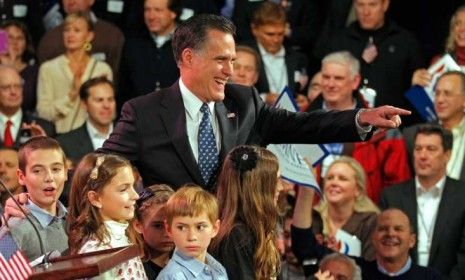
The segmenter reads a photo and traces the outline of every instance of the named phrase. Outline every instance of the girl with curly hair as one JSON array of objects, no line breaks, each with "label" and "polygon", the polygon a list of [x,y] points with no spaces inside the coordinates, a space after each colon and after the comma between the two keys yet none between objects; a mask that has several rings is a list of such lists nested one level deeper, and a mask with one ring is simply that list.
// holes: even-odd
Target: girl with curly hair
[{"label": "girl with curly hair", "polygon": [[253,146],[239,146],[230,152],[225,159],[218,181],[217,192],[217,197],[219,205],[221,225],[218,233],[211,245],[211,250],[214,255],[226,268],[229,279],[275,279],[280,271],[280,254],[276,245],[276,241],[278,218],[277,201],[279,193],[282,188],[279,179],[280,175],[278,161],[275,155],[264,148]]}]

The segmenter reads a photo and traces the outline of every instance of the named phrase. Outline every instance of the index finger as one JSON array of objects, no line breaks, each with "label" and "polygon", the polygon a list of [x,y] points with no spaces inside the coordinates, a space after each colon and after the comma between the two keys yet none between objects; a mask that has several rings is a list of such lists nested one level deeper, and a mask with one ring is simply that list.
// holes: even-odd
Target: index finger
[{"label": "index finger", "polygon": [[412,112],[409,110],[404,109],[396,107],[390,106],[389,105],[386,109],[385,113],[388,115],[411,115]]}]

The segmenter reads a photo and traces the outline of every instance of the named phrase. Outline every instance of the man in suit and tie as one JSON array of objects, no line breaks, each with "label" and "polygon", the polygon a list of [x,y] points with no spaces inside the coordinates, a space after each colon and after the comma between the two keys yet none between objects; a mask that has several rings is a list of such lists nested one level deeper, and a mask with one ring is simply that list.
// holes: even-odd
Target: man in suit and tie
[{"label": "man in suit and tie", "polygon": [[254,88],[226,83],[232,74],[235,57],[234,26],[228,19],[216,15],[205,14],[192,17],[178,26],[173,37],[173,47],[175,58],[180,69],[181,78],[171,87],[130,100],[122,108],[121,116],[112,133],[100,151],[120,154],[132,161],[138,169],[146,185],[157,183],[166,183],[176,187],[186,183],[196,183],[212,191],[216,182],[215,175],[225,155],[235,146],[245,144],[265,146],[270,143],[318,143],[342,141],[359,141],[369,133],[371,126],[390,128],[400,125],[400,115],[410,114],[407,111],[389,106],[365,110],[352,110],[340,112],[292,113],[265,105]]},{"label": "man in suit and tie", "polygon": [[54,124],[50,122],[35,116],[32,113],[21,110],[21,106],[23,99],[23,82],[18,72],[13,67],[0,65],[0,135],[1,139],[0,143],[0,147],[18,148],[20,144],[24,143],[29,137],[42,135],[45,136],[55,137],[56,133]]},{"label": "man in suit and tie", "polygon": [[114,90],[112,82],[103,76],[90,79],[83,84],[80,89],[80,94],[81,104],[88,114],[88,120],[80,127],[64,134],[58,135],[57,139],[68,158],[75,164],[85,155],[94,151],[102,146],[104,141],[109,137],[113,129],[113,121],[115,116],[116,106]]},{"label": "man in suit and tie", "polygon": [[380,204],[381,208],[399,208],[407,213],[417,233],[417,244],[411,252],[413,261],[420,265],[435,268],[450,279],[465,279],[465,204],[463,200],[465,196],[465,183],[446,176],[447,163],[451,157],[452,141],[452,133],[439,125],[427,124],[418,128],[415,138],[414,159],[415,179],[385,189],[381,196]]}]

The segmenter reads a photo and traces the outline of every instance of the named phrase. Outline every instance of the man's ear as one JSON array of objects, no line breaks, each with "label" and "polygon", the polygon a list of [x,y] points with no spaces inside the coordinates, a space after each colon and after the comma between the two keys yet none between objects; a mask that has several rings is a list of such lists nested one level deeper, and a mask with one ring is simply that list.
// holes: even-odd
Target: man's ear
[{"label": "man's ear", "polygon": [[412,233],[409,238],[409,247],[410,249],[414,247],[416,242],[416,234],[414,234]]},{"label": "man's ear", "polygon": [[87,194],[87,198],[91,204],[97,208],[101,209],[102,207],[102,205],[100,201],[100,198],[97,192],[93,191],[89,191]]},{"label": "man's ear", "polygon": [[192,65],[192,61],[194,57],[194,52],[192,49],[188,48],[187,48],[183,50],[181,54],[181,63],[186,66],[189,67]]}]

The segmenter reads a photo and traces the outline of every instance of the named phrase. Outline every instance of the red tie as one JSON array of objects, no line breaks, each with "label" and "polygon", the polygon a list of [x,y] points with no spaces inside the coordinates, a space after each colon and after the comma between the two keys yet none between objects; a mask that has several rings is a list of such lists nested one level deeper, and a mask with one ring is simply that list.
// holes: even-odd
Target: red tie
[{"label": "red tie", "polygon": [[13,138],[11,132],[11,127],[13,123],[12,124],[11,120],[8,120],[6,123],[5,131],[4,136],[4,147],[12,147],[14,143]]}]

